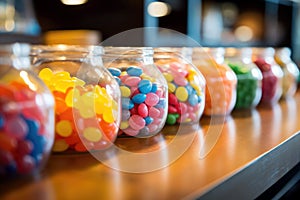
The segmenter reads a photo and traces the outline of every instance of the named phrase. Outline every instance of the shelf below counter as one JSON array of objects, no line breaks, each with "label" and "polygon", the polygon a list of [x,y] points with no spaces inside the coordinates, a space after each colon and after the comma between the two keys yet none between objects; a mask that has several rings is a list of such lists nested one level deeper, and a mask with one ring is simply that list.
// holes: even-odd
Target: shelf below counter
[{"label": "shelf below counter", "polygon": [[251,112],[234,112],[224,119],[202,118],[198,125],[190,126],[166,126],[161,133],[154,137],[146,139],[136,138],[119,138],[116,142],[118,149],[114,151],[107,151],[105,159],[100,162],[95,157],[99,154],[66,154],[62,155],[56,154],[51,155],[46,167],[39,175],[31,179],[0,182],[0,199],[47,199],[51,200],[80,199],[198,199],[254,199],[276,182],[297,164],[300,160],[300,120],[300,91],[294,98],[282,101],[270,108],[259,107]]}]

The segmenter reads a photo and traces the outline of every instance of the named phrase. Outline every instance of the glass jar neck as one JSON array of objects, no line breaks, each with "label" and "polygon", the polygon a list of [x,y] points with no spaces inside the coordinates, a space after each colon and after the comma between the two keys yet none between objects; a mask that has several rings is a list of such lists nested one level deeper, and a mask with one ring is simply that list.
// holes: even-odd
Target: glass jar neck
[{"label": "glass jar neck", "polygon": [[153,64],[153,48],[149,47],[104,47],[104,51],[103,58],[104,62],[112,62],[116,61],[120,62],[125,61],[136,63],[151,64]]},{"label": "glass jar neck", "polygon": [[33,45],[31,49],[31,51],[30,55],[34,64],[41,62],[54,61],[67,61],[88,62],[97,65],[102,65],[102,62],[101,57],[103,54],[103,48],[100,46],[90,46],[68,45]]},{"label": "glass jar neck", "polygon": [[240,61],[244,63],[250,63],[252,59],[252,49],[250,48],[239,48],[227,47],[229,48],[225,48],[225,52],[224,56],[226,60],[227,59],[231,61]]},{"label": "glass jar neck", "polygon": [[255,47],[257,48],[252,48],[252,54],[254,57],[267,58],[271,57],[273,58],[275,54],[275,49],[271,47],[264,48],[260,47]]},{"label": "glass jar neck", "polygon": [[193,50],[192,48],[184,47],[160,47],[158,48],[154,48],[154,58],[157,59],[164,59],[177,58],[183,60],[187,62],[192,62],[192,58]]},{"label": "glass jar neck", "polygon": [[291,52],[290,48],[286,47],[281,48],[275,49],[275,59],[281,61],[279,62],[287,63],[291,61]]}]

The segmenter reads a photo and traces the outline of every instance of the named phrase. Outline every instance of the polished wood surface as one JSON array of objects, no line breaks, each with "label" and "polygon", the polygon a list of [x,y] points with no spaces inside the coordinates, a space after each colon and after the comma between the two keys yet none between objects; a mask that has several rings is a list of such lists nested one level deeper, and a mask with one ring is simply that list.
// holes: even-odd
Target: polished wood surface
[{"label": "polished wood surface", "polygon": [[[100,163],[97,159],[97,153],[51,155],[45,169],[37,177],[11,181],[0,181],[0,199],[60,199],[64,200],[69,199],[193,199],[201,197],[209,199],[215,197],[236,197],[253,199],[274,183],[300,161],[300,150],[299,146],[300,138],[300,92],[293,98],[282,101],[272,107],[260,107],[249,112],[234,112],[224,119],[203,117],[198,125],[165,127],[161,133],[154,137],[146,139],[136,138],[120,138],[115,142],[118,149],[107,153],[105,158]],[[147,157],[150,153],[154,153],[154,157]]]}]

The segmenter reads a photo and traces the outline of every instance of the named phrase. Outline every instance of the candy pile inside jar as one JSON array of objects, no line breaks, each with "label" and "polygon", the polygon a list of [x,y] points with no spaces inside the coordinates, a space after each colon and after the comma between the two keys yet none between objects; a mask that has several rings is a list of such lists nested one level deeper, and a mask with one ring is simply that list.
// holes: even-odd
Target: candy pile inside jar
[{"label": "candy pile inside jar", "polygon": [[166,123],[169,125],[173,125],[177,123],[191,123],[198,122],[203,112],[204,106],[205,90],[204,92],[205,85],[205,81],[202,75],[189,61],[188,55],[185,56],[184,49],[170,48],[155,48],[154,59],[155,63],[161,72],[164,76],[167,82],[168,86],[168,113]]},{"label": "candy pile inside jar", "polygon": [[70,149],[79,152],[84,152],[88,150],[100,150],[106,148],[115,140],[118,130],[117,118],[118,104],[107,92],[106,87],[99,85],[87,84],[86,82],[74,76],[72,78],[69,72],[63,71],[57,71],[55,72],[48,68],[43,68],[39,73],[39,77],[45,82],[52,92],[55,98],[56,107],[55,108],[55,140],[53,148],[53,152],[62,152]]},{"label": "candy pile inside jar", "polygon": [[164,123],[165,119],[165,113],[164,109],[166,105],[167,101],[164,90],[165,90],[163,86],[156,82],[155,78],[151,77],[144,73],[143,69],[138,66],[128,66],[130,67],[120,68],[109,67],[108,69],[113,76],[118,80],[121,92],[122,100],[121,98],[122,108],[122,112],[120,128],[122,132],[130,136],[139,136],[143,137],[152,135],[156,133],[160,130]]},{"label": "candy pile inside jar", "polygon": [[276,49],[275,56],[275,60],[277,64],[281,67],[283,71],[282,88],[282,96],[283,98],[292,97],[295,93],[297,89],[297,81],[299,74],[299,70],[297,66],[293,60],[291,58],[291,51],[289,48],[285,47],[286,48],[280,48]]},{"label": "candy pile inside jar", "polygon": [[261,85],[262,75],[260,71],[256,66],[251,60],[252,52],[251,48],[239,48],[241,49],[233,48],[225,48],[225,59],[228,65],[235,73],[237,77],[238,82],[237,83],[237,97],[234,109],[247,109],[255,107],[259,103],[261,96]]},{"label": "candy pile inside jar", "polygon": [[[46,124],[53,125],[53,119],[48,118],[48,109],[46,101],[51,102],[52,99],[52,110],[54,102],[51,96],[45,98],[49,98],[46,100],[41,95],[36,93],[32,88],[37,87],[33,85],[28,85],[21,81],[12,81],[8,83],[0,83],[0,152],[0,175],[29,174],[40,168],[51,150],[51,147],[53,143],[53,130],[51,127],[47,127]],[[27,77],[27,72],[21,71],[21,76]]]},{"label": "candy pile inside jar", "polygon": [[262,96],[260,102],[260,103],[267,104],[272,104],[277,102],[281,96],[282,94],[282,89],[281,84],[283,75],[283,71],[281,69],[275,62],[274,58],[274,54],[275,52],[273,48],[253,48],[253,54],[252,58],[254,62],[260,70],[261,71],[263,76],[262,83]]},{"label": "candy pile inside jar", "polygon": [[205,106],[204,110],[204,114],[208,116],[217,115],[226,115],[230,114],[235,104],[236,100],[236,94],[237,78],[234,72],[229,66],[224,63],[224,48],[193,48],[193,62],[197,68],[201,71],[206,81]]}]

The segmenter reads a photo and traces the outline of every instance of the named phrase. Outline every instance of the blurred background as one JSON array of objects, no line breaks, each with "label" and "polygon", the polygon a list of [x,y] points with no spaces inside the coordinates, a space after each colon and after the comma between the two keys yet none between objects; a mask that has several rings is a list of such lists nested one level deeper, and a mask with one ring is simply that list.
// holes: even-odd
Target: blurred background
[{"label": "blurred background", "polygon": [[[146,27],[161,27],[173,30],[186,34],[204,46],[255,46],[290,47],[292,51],[292,57],[299,65],[300,61],[300,15],[299,0],[253,0],[249,1],[231,0],[163,0],[159,1],[149,0],[29,0],[0,0],[0,43],[9,43],[14,41],[34,43],[61,43],[98,44],[102,41],[120,32],[135,28]],[[159,35],[168,35],[168,31],[158,32]],[[144,37],[151,37],[151,35],[145,33]]]}]

